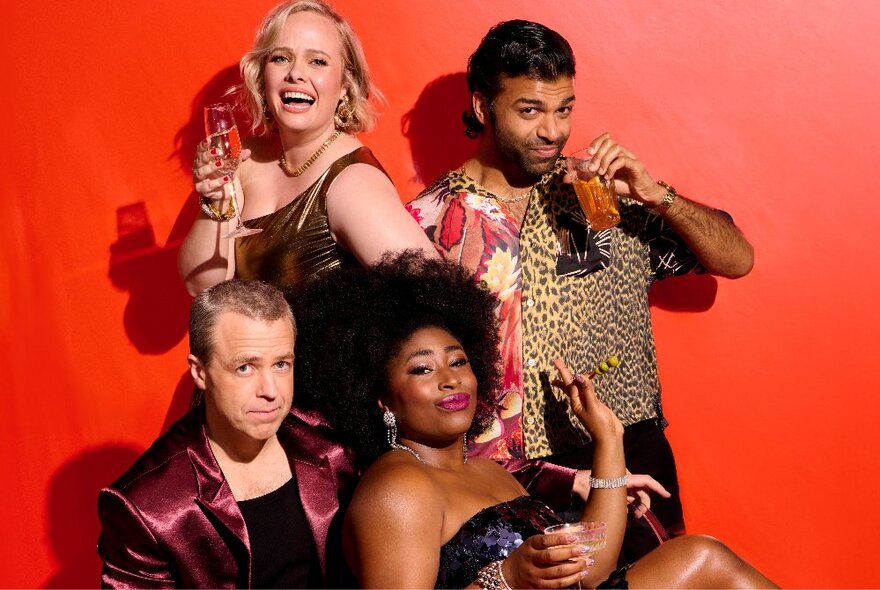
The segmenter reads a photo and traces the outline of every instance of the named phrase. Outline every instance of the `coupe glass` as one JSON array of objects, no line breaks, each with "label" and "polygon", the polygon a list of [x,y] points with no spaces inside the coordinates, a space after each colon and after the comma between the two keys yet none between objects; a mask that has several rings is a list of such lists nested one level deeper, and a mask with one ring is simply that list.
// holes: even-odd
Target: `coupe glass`
[{"label": "coupe glass", "polygon": [[[582,555],[586,558],[602,549],[606,543],[605,536],[607,528],[606,523],[598,521],[585,521],[581,522],[563,523],[550,526],[544,529],[544,534],[551,534],[564,533],[575,537],[571,544],[582,545],[588,547],[588,552]],[[576,587],[581,588],[580,582],[578,582]]]}]

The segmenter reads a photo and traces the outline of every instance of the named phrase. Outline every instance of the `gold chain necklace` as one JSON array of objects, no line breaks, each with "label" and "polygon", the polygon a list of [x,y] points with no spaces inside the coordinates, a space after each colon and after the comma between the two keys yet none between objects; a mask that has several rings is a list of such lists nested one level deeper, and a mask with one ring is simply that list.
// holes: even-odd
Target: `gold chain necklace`
[{"label": "gold chain necklace", "polygon": [[279,162],[280,166],[287,176],[297,177],[303,174],[341,134],[341,131],[337,130],[317,149],[317,151],[298,168],[294,170],[291,170],[286,160],[283,149]]},{"label": "gold chain necklace", "polygon": [[520,195],[512,197],[502,197],[493,193],[481,185],[466,172],[464,166],[462,166],[461,171],[462,175],[470,179],[484,190],[489,197],[506,204],[510,204],[519,202],[531,196],[532,193],[535,187],[533,186],[526,192]]}]

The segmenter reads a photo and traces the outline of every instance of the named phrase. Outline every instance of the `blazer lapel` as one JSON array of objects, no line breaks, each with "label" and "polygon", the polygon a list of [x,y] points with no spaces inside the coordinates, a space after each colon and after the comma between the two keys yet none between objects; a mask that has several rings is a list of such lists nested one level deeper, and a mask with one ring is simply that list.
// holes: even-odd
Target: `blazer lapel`
[{"label": "blazer lapel", "polygon": [[208,515],[221,537],[227,542],[239,565],[239,577],[238,586],[250,587],[251,577],[251,559],[249,539],[245,523],[235,499],[209,446],[203,426],[201,439],[198,444],[192,445],[188,450],[198,487],[196,502]]},{"label": "blazer lapel", "polygon": [[319,414],[294,407],[279,431],[279,437],[288,454],[291,468],[296,474],[301,502],[311,529],[323,577],[327,580],[327,568],[328,532],[340,508],[339,497],[346,494],[354,481],[354,467],[350,451],[331,438],[325,435],[325,431],[332,432]]}]

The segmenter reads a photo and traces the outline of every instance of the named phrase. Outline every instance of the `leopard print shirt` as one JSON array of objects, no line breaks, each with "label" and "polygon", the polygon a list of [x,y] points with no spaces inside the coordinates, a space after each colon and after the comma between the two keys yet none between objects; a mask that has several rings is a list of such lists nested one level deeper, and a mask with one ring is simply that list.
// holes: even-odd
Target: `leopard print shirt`
[{"label": "leopard print shirt", "polygon": [[499,296],[498,314],[501,321],[504,388],[498,395],[495,425],[476,444],[478,453],[495,458],[520,457],[537,458],[581,448],[590,438],[571,412],[564,394],[550,385],[556,373],[551,361],[557,357],[564,358],[572,370],[585,373],[610,355],[618,356],[622,364],[597,382],[597,394],[627,426],[648,419],[663,419],[648,296],[649,286],[657,279],[698,269],[697,260],[662,219],[631,199],[621,198],[621,223],[615,228],[597,232],[589,229],[571,185],[563,183],[564,161],[561,157],[556,167],[537,184],[520,229],[505,205],[458,170],[446,174],[407,206],[443,255],[473,270],[476,278]]}]

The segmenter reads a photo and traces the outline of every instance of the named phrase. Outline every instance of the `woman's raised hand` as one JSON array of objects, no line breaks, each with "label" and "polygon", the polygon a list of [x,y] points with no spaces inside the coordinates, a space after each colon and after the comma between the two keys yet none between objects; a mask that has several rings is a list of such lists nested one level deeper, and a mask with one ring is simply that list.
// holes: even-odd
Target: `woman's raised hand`
[{"label": "woman's raised hand", "polygon": [[511,588],[563,588],[575,586],[588,572],[593,562],[587,555],[590,549],[583,545],[575,544],[576,536],[566,533],[536,534],[529,538],[502,563],[502,571],[506,581]]},{"label": "woman's raised hand", "polygon": [[620,421],[616,416],[596,395],[592,380],[586,378],[582,375],[573,375],[562,359],[557,358],[553,361],[560,375],[560,380],[555,380],[553,384],[564,390],[569,398],[573,412],[590,434],[592,438],[598,440],[605,436],[621,436],[623,432],[623,427]]},{"label": "woman's raised hand", "polygon": [[[193,180],[194,190],[205,197],[215,201],[221,201],[226,198],[223,188],[226,184],[233,181],[232,177],[221,172],[223,164],[215,148],[209,148],[208,140],[203,140],[198,146],[193,165]],[[241,162],[247,160],[251,154],[251,149],[241,149]]]}]

